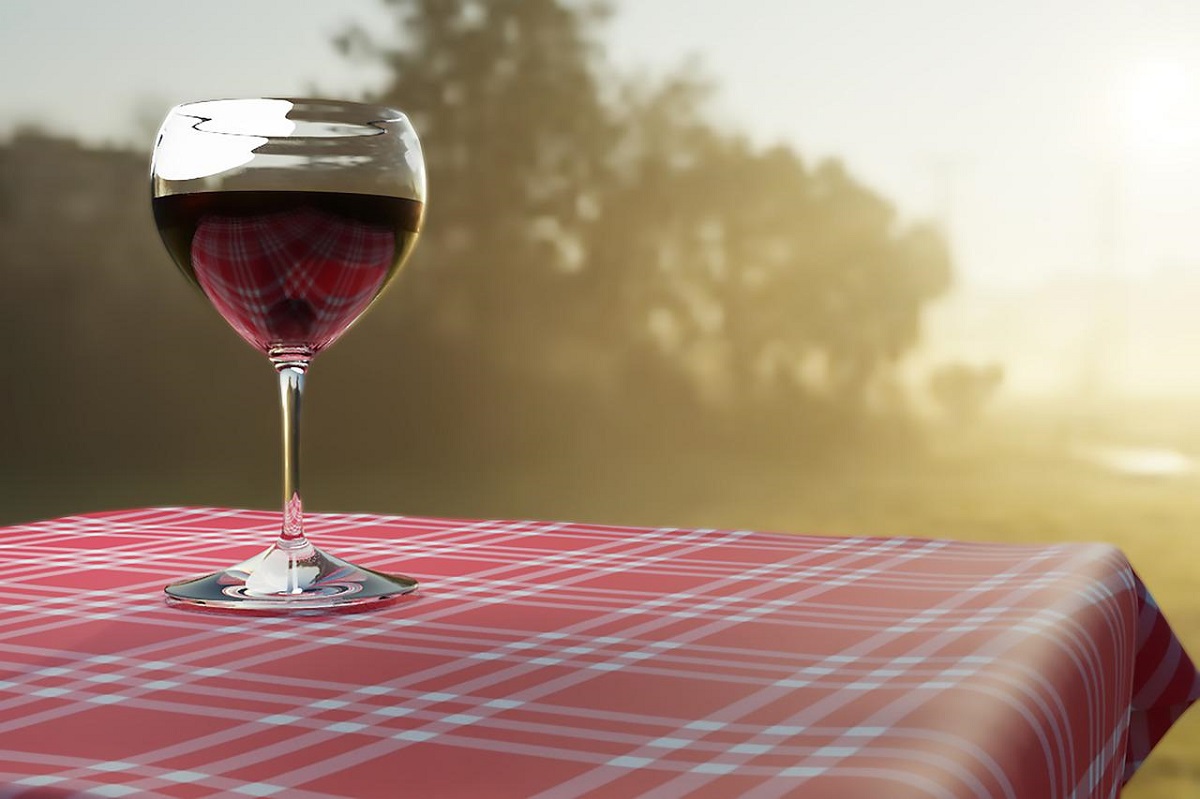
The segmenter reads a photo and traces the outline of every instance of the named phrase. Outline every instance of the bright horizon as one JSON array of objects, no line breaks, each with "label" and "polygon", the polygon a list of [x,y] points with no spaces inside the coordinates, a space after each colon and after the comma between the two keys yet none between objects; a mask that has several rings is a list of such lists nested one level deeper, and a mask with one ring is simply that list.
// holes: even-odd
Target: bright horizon
[{"label": "bright horizon", "polygon": [[[1200,54],[1200,5],[1069,0],[1047,5],[1026,0],[1007,4],[929,0],[903,4],[858,0],[817,5],[780,0],[746,0],[736,10],[717,0],[623,0],[603,34],[610,61],[622,70],[663,74],[692,57],[718,89],[712,106],[718,125],[747,133],[758,143],[785,142],[811,163],[826,157],[840,157],[855,176],[895,204],[902,219],[931,218],[941,223],[953,248],[961,297],[983,298],[984,306],[936,308],[930,326],[935,357],[1012,358],[1013,341],[989,332],[977,309],[1036,290],[1065,297],[1047,313],[1079,317],[1074,326],[1105,325],[1103,313],[1120,315],[1118,327],[1146,332],[1129,309],[1070,309],[1069,285],[1114,279],[1146,288],[1152,283],[1200,280]],[[385,31],[391,22],[379,0],[210,2],[170,6],[143,0],[112,4],[7,0],[0,12],[0,62],[9,79],[0,90],[0,138],[27,122],[93,142],[145,143],[166,106],[187,98],[271,94],[358,95],[378,85],[382,74],[338,55],[329,40],[351,20]],[[1042,321],[1065,353],[1087,350],[1086,335]],[[1130,362],[1115,383],[1145,382],[1150,360],[1136,353],[1112,360]],[[1056,365],[1032,363],[1013,372],[1014,383],[1032,387]],[[1198,368],[1186,385],[1200,391]],[[1177,346],[1181,333],[1163,333]]]}]

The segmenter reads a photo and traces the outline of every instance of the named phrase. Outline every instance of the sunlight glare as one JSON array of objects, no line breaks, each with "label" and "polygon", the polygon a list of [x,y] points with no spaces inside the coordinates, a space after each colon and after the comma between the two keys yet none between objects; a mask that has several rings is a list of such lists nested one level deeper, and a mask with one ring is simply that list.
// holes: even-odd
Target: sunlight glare
[{"label": "sunlight glare", "polygon": [[1191,77],[1181,63],[1167,60],[1148,60],[1138,65],[1130,74],[1126,83],[1123,100],[1127,142],[1135,151],[1150,152],[1197,143],[1200,130],[1198,114],[1193,95]]},{"label": "sunlight glare", "polygon": [[1080,452],[1083,458],[1114,474],[1134,478],[1163,479],[1185,477],[1194,474],[1196,470],[1196,463],[1194,459],[1174,449],[1159,447],[1133,446],[1097,446],[1086,448]]}]

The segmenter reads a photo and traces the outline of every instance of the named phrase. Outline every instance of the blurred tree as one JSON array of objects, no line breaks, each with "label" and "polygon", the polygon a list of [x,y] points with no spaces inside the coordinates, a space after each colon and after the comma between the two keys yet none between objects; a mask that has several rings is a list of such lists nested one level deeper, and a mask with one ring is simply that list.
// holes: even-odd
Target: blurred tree
[{"label": "blurred tree", "polygon": [[594,34],[609,9],[603,4],[571,5],[555,0],[385,0],[395,11],[398,35],[384,42],[357,28],[339,39],[345,53],[386,63],[394,77],[378,98],[409,110],[425,144],[432,188],[431,215],[405,297],[410,339],[438,356],[439,372],[459,370],[463,392],[520,393],[556,377],[582,387],[622,414],[681,417],[715,412],[750,423],[767,403],[781,407],[819,400],[853,416],[887,383],[894,363],[918,341],[920,309],[949,284],[950,261],[942,240],[930,227],[900,227],[891,206],[830,161],[810,170],[785,146],[759,152],[706,117],[708,87],[687,72],[660,81],[623,79],[603,67]]},{"label": "blurred tree", "polygon": [[822,401],[851,416],[862,411],[869,400],[887,396],[894,364],[918,342],[921,308],[948,287],[952,265],[941,237],[928,225],[900,226],[890,205],[849,176],[838,161],[826,161],[811,170],[786,146],[757,151],[738,136],[725,133],[706,121],[703,112],[707,86],[681,74],[650,88],[630,88],[617,106],[619,138],[616,167],[589,249],[593,283],[624,283],[635,340],[650,340],[662,357],[664,368],[685,369],[700,390],[748,424],[762,412],[762,403],[788,406],[802,399]]},{"label": "blurred tree", "polygon": [[391,308],[391,333],[404,344],[391,365],[435,399],[417,411],[429,424],[409,434],[438,439],[434,448],[468,448],[479,458],[494,449],[511,461],[514,447],[562,446],[542,434],[548,431],[582,436],[593,426],[575,426],[587,401],[579,373],[587,372],[597,333],[582,329],[580,311],[590,298],[576,287],[586,254],[582,242],[598,186],[604,185],[612,122],[602,99],[601,51],[594,39],[596,23],[609,12],[603,3],[571,7],[555,0],[384,0],[394,13],[397,31],[383,39],[356,27],[339,38],[339,46],[351,57],[383,61],[393,74],[390,83],[374,98],[406,110],[421,136],[431,185],[430,211],[414,261]]},{"label": "blurred tree", "polygon": [[[159,242],[149,214],[146,154],[83,146],[76,142],[35,131],[23,131],[0,149],[0,248],[4,260],[0,275],[0,337],[6,342],[4,390],[0,396],[5,442],[0,448],[0,471],[48,468],[62,474],[85,473],[92,469],[140,468],[159,455],[156,442],[176,441],[194,457],[220,457],[230,419],[207,413],[203,399],[206,391],[237,403],[243,383],[238,368],[259,360],[223,330],[213,313],[184,286]],[[196,381],[197,369],[218,363],[221,381]],[[250,434],[267,444],[275,436],[271,428]]]},{"label": "blurred tree", "polygon": [[404,108],[421,134],[432,189],[431,212],[419,249],[421,261],[437,267],[408,288],[407,306],[424,315],[440,338],[477,352],[492,365],[507,369],[544,368],[564,321],[560,301],[571,295],[560,288],[581,265],[580,231],[593,187],[603,181],[611,124],[601,100],[593,22],[608,13],[601,3],[573,9],[553,0],[385,0],[395,10],[399,35],[378,42],[359,27],[339,38],[340,48],[354,56],[386,61],[394,77],[376,99]]},{"label": "blurred tree", "polygon": [[943,365],[934,370],[929,379],[929,391],[949,419],[958,424],[972,423],[978,419],[986,405],[993,399],[1003,380],[1003,368],[995,364],[979,366],[956,362]]},{"label": "blurred tree", "polygon": [[[835,448],[874,407],[895,408],[891,367],[917,342],[921,309],[949,283],[950,263],[944,244],[931,228],[901,225],[890,205],[832,160],[809,166],[789,147],[760,148],[713,121],[706,104],[710,89],[691,68],[660,78],[621,75],[604,63],[598,40],[607,5],[556,0],[387,0],[397,28],[385,35],[351,29],[337,41],[347,55],[385,63],[392,78],[377,98],[410,113],[426,148],[431,194],[427,228],[400,285],[320,367],[310,392],[307,444],[314,464],[380,474],[461,475],[538,468],[542,456],[576,474],[644,467],[656,484],[667,470],[687,476],[737,461],[731,455],[797,454],[815,460],[814,437]],[[166,458],[228,477],[226,484],[270,486],[276,429],[269,371],[174,274],[153,230],[146,194],[146,152],[87,147],[33,130],[0,145],[0,333],[10,346],[0,407],[4,420],[0,468],[16,474],[38,464],[58,474],[86,474],[100,466],[155,473]],[[197,379],[209,367],[220,379]]]}]

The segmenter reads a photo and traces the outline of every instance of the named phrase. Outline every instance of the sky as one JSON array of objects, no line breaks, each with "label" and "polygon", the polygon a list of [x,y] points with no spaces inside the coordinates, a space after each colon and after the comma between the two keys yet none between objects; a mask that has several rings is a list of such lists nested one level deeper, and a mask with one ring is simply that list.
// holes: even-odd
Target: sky
[{"label": "sky", "polygon": [[[757,143],[791,143],[808,161],[839,157],[858,178],[895,203],[902,219],[933,218],[945,227],[954,255],[962,291],[990,292],[992,296],[1043,288],[1068,294],[1074,281],[1110,275],[1145,283],[1165,275],[1200,274],[1200,3],[1169,0],[905,0],[621,0],[604,36],[610,59],[620,69],[664,72],[693,61],[718,87],[712,110],[719,124],[748,133]],[[307,94],[357,96],[381,80],[382,74],[338,56],[328,41],[352,19],[384,31],[390,22],[379,0],[208,0],[192,3],[133,0],[103,4],[84,0],[2,0],[0,18],[0,138],[28,121],[95,141],[149,142],[160,117],[176,101],[214,97]]]}]

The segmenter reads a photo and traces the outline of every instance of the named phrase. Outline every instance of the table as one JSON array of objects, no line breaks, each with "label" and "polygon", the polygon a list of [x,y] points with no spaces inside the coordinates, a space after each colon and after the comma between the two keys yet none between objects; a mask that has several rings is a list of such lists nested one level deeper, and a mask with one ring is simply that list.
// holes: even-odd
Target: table
[{"label": "table", "polygon": [[1200,694],[1200,676],[1123,554],[1107,545],[1014,546],[911,539],[832,538],[713,530],[646,529],[525,521],[468,521],[330,514],[310,517],[309,532],[327,550],[379,569],[405,572],[423,580],[419,597],[373,613],[293,618],[212,615],[165,606],[160,593],[165,580],[224,567],[266,546],[278,516],[262,511],[175,508],[106,512],[0,529],[6,579],[0,586],[0,796],[541,797],[1008,797],[1112,797],[1166,730]]}]

